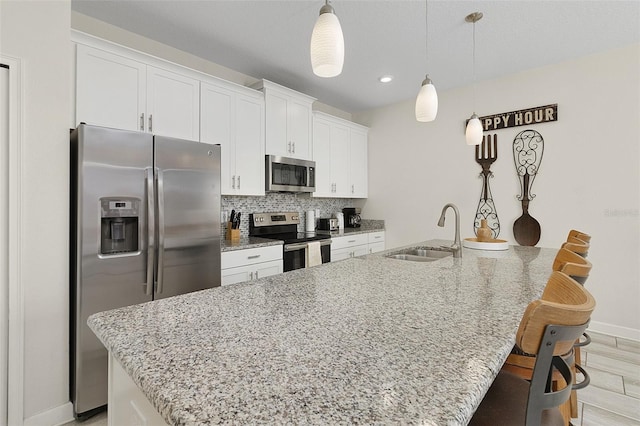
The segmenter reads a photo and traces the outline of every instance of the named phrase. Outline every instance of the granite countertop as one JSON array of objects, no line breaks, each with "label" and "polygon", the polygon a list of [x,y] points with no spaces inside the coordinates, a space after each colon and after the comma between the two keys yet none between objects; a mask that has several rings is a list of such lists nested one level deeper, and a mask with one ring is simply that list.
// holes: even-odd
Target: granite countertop
[{"label": "granite countertop", "polygon": [[[256,237],[241,237],[240,240],[232,241],[221,239],[221,251],[225,252],[244,249],[264,247],[274,245],[282,245],[283,241]],[[343,230],[334,232],[328,231],[316,231],[317,233],[329,235],[332,237],[337,237],[347,235],[384,231],[384,220],[372,220],[364,219],[360,228],[346,228]]]},{"label": "granite countertop", "polygon": [[221,287],[96,314],[89,318],[89,325],[169,424],[256,423],[330,424],[341,423],[417,423],[431,425],[466,425],[514,344],[517,327],[528,302],[540,296],[551,271],[555,250],[526,247],[512,247],[503,253],[464,249],[462,259],[445,258],[427,263],[390,259],[379,253],[264,278],[250,283]]},{"label": "granite countertop", "polygon": [[271,246],[276,245],[282,245],[284,241],[280,240],[267,239],[256,237],[242,237],[238,240],[234,241],[223,239],[221,241],[221,252],[226,252],[230,251]]}]

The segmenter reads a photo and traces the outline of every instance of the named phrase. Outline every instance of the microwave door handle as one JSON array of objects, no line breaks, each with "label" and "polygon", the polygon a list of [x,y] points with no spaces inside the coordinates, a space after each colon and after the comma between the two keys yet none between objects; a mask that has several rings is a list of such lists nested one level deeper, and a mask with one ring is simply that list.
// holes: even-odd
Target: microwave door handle
[{"label": "microwave door handle", "polygon": [[160,169],[156,168],[157,172],[158,204],[158,253],[157,276],[157,287],[156,292],[160,295],[163,291],[164,260],[165,221],[164,218],[164,184],[163,173]]},{"label": "microwave door handle", "polygon": [[153,168],[147,168],[145,179],[147,195],[147,257],[146,282],[145,295],[152,295],[154,277],[155,245],[155,207],[154,184],[154,172]]}]

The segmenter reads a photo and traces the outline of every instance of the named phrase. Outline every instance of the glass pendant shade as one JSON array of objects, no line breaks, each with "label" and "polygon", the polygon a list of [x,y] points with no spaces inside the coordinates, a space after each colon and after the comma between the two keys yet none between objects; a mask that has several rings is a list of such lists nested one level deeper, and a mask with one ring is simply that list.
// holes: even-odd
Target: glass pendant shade
[{"label": "glass pendant shade", "polygon": [[310,47],[310,53],[313,73],[321,77],[334,77],[338,75],[342,72],[344,61],[344,39],[340,23],[331,6],[326,5],[321,8],[319,17],[313,29]]},{"label": "glass pendant shade", "polygon": [[436,90],[428,74],[423,82],[416,100],[415,111],[416,120],[420,122],[428,122],[433,121],[436,117],[438,109],[438,98]]},{"label": "glass pendant shade", "polygon": [[477,115],[474,113],[470,118],[467,124],[465,133],[466,141],[467,145],[477,145],[481,144],[483,136],[483,130],[482,125]]}]

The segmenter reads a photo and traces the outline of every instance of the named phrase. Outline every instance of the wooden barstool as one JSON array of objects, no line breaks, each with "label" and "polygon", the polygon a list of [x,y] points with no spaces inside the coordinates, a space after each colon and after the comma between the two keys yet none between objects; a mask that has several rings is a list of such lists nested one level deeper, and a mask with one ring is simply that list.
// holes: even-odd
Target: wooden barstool
[{"label": "wooden barstool", "polygon": [[[479,406],[469,424],[473,426],[490,425],[565,425],[566,421],[558,407],[569,399],[572,387],[579,387],[588,384],[588,374],[580,385],[573,385],[574,374],[571,368],[574,341],[584,332],[595,306],[595,300],[585,288],[563,272],[554,271],[549,279],[542,298],[529,304],[522,318],[516,337],[516,346],[524,353],[533,354],[533,367],[530,382],[508,371],[501,370]],[[558,384],[557,389],[552,391],[552,376]]]},{"label": "wooden barstool", "polygon": [[[591,264],[587,259],[572,251],[566,248],[561,248],[558,252],[552,265],[552,270],[562,272],[569,276],[583,286],[586,281],[592,268]],[[531,378],[535,361],[535,357],[529,353],[524,353],[516,346],[508,357],[503,366],[503,370],[516,374],[520,377],[528,380]],[[569,425],[571,417],[577,417],[577,396],[574,390],[567,403],[560,407],[561,412],[565,420],[565,425]],[[575,363],[581,368],[580,348],[578,346],[575,351]]]},{"label": "wooden barstool", "polygon": [[590,243],[591,237],[590,235],[580,231],[573,229],[571,230],[570,230],[568,235],[567,240],[570,238],[577,238],[587,243]]},{"label": "wooden barstool", "polygon": [[578,254],[586,258],[588,254],[590,243],[584,241],[576,237],[572,237],[568,237],[566,242],[562,244],[561,248],[566,248],[573,252]]}]

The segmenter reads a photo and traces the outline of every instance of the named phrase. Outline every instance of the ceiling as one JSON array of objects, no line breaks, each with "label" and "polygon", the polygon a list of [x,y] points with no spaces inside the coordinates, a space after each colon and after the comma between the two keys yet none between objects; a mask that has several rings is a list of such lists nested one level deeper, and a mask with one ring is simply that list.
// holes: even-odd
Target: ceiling
[{"label": "ceiling", "polygon": [[[225,1],[185,0],[71,0],[73,10],[182,50],[256,78],[264,78],[315,97],[321,102],[351,113],[380,107],[415,97],[427,71],[439,91],[471,84],[473,80],[473,25],[464,21],[465,15],[479,10],[485,15],[476,25],[476,80],[490,79],[640,42],[640,1],[615,1],[516,0],[486,1],[429,0],[426,20],[424,0],[333,0],[332,4],[341,23],[345,41],[345,60],[343,72],[338,77],[326,79],[315,76],[311,70],[309,51],[311,32],[323,0],[256,1],[240,0]],[[394,80],[386,85],[377,81],[384,74],[394,75]],[[428,39],[424,28],[428,22]]]}]

